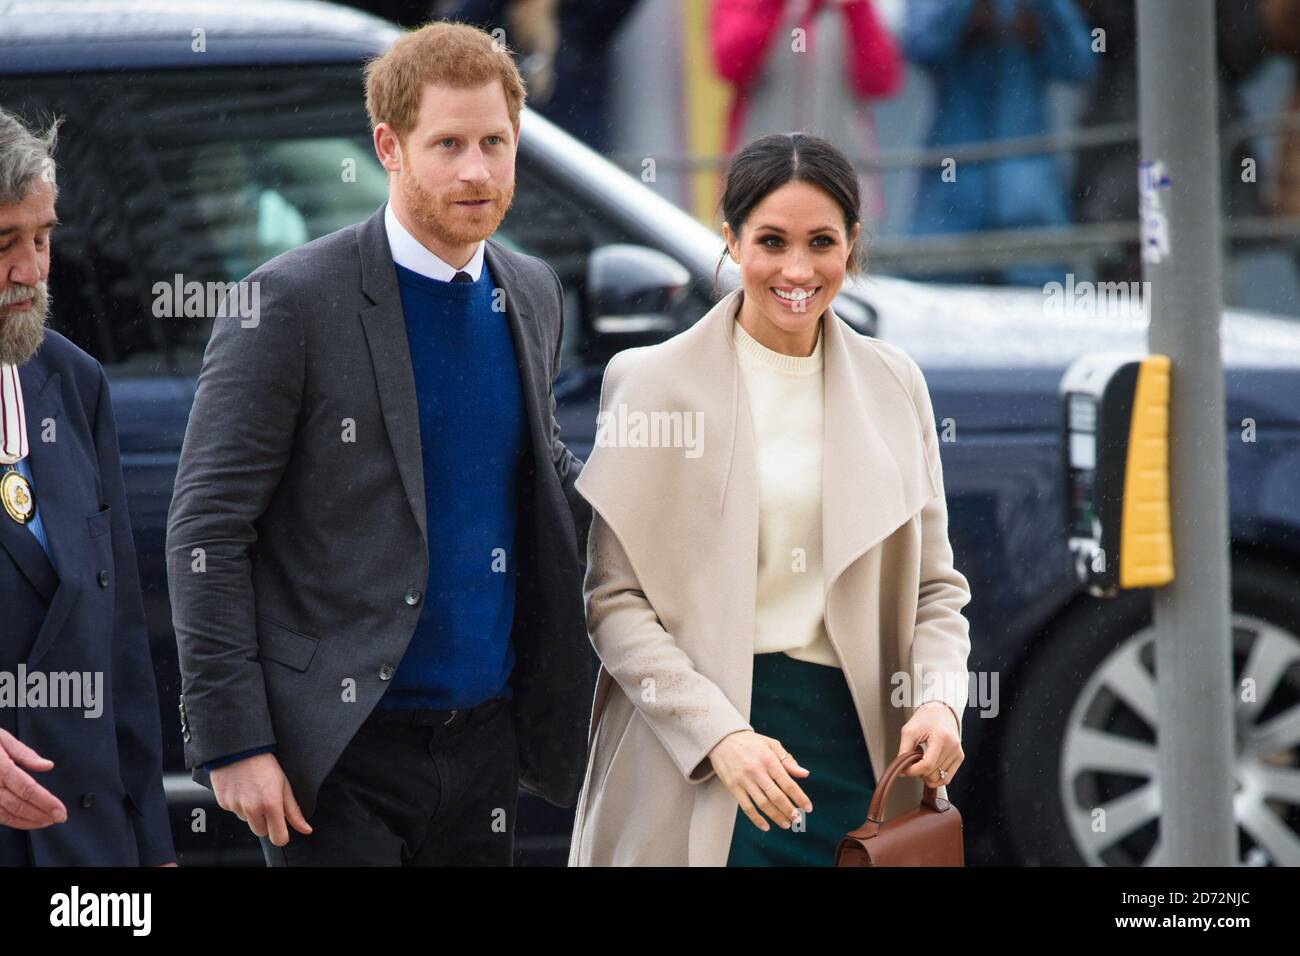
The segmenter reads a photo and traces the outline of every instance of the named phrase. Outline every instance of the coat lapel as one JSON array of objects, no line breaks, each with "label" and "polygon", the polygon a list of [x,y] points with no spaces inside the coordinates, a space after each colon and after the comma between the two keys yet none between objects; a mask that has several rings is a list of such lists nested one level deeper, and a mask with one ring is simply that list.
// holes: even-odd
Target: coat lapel
[{"label": "coat lapel", "polygon": [[[44,582],[36,587],[48,602],[48,611],[27,657],[28,665],[35,665],[59,635],[81,594],[77,571],[82,549],[90,546],[83,504],[70,496],[74,482],[60,481],[60,477],[83,465],[74,460],[70,437],[50,442],[41,441],[46,422],[53,422],[56,435],[70,427],[64,418],[60,389],[61,377],[57,372],[46,375],[36,359],[20,367],[29,442],[29,459],[40,517],[49,542],[57,572],[30,531],[4,519],[13,529],[7,529],[7,544],[17,560],[20,553],[27,557],[24,573],[32,572]],[[52,594],[48,590],[51,581],[57,582]],[[14,531],[29,540],[15,539]]]},{"label": "coat lapel", "polygon": [[[8,552],[19,570],[39,594],[42,600],[48,605],[53,599],[58,583],[57,574],[39,543],[29,529],[11,520],[6,516],[0,516],[0,546]],[[38,492],[38,503],[42,502]]]},{"label": "coat lapel", "polygon": [[395,269],[384,225],[384,205],[358,226],[363,291],[372,304],[359,311],[371,355],[382,412],[408,502],[416,518],[422,537],[427,544],[427,521],[418,406],[404,317]]},{"label": "coat lapel", "polygon": [[[881,666],[889,651],[879,643],[891,639],[886,635],[863,639],[876,631],[878,609],[867,602],[894,599],[879,593],[881,577],[862,559],[925,506],[935,492],[913,403],[905,386],[871,348],[828,310],[822,333],[826,336],[823,465],[823,557],[826,631],[840,661],[857,708],[874,771],[878,777],[895,755],[887,750],[894,728],[886,725],[895,714],[888,703],[888,679],[882,679]],[[890,813],[913,800],[913,784],[905,783],[890,790]]]},{"label": "coat lapel", "polygon": [[[737,438],[752,436],[752,427],[737,368],[730,326],[738,303],[737,292],[729,293],[688,330],[662,344],[664,373],[651,382],[604,382],[601,405],[611,430],[605,439],[598,428],[597,444],[577,480],[576,487],[616,532],[631,556],[653,559],[664,532],[663,517],[636,499],[630,489],[674,487],[673,480],[686,483],[672,510],[683,528],[702,530],[720,520],[734,476],[756,468],[752,443]],[[680,449],[620,447],[617,454],[604,451],[604,443],[615,444],[620,417],[658,412],[697,414],[703,425],[703,449],[699,457],[684,466]]]},{"label": "coat lapel", "polygon": [[536,325],[532,319],[532,307],[513,267],[498,244],[489,239],[485,247],[485,260],[497,287],[504,291],[503,299],[512,338],[533,454],[540,475],[543,466],[551,461],[550,430],[548,422],[550,408],[542,409],[539,396],[546,394],[549,386],[544,360],[545,355]]},{"label": "coat lapel", "polygon": [[852,331],[829,308],[823,322],[825,341],[825,399],[823,457],[823,565],[827,595],[850,564],[873,547],[923,507],[935,492],[927,469],[916,465],[926,459],[910,397],[890,369],[860,343],[851,340]]}]

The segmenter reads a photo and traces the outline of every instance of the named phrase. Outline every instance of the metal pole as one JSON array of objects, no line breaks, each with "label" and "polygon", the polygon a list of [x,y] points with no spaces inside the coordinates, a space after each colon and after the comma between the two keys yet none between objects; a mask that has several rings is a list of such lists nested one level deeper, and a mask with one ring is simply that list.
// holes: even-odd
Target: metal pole
[{"label": "metal pole", "polygon": [[1171,356],[1170,409],[1170,485],[1175,581],[1154,591],[1162,844],[1154,861],[1162,865],[1235,865],[1238,843],[1233,815],[1233,733],[1224,384],[1220,347],[1222,296],[1214,0],[1137,0],[1139,107],[1144,186],[1142,190],[1144,273],[1150,295],[1149,351]]}]

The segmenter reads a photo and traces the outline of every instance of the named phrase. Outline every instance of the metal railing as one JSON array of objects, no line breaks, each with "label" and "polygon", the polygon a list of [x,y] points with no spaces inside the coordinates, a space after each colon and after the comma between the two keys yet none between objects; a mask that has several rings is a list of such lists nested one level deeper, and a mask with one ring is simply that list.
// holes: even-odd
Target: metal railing
[{"label": "metal railing", "polygon": [[[1136,220],[1072,224],[1067,226],[969,232],[914,237],[890,235],[871,239],[869,254],[872,268],[918,275],[943,272],[996,270],[1014,265],[1066,263],[1076,274],[1092,274],[1101,263],[1123,260],[1140,238],[1140,225]],[[1139,125],[1135,122],[1078,128],[1046,134],[939,147],[888,149],[870,157],[858,157],[853,161],[860,169],[880,173],[936,168],[948,160],[963,163],[989,162],[1030,155],[1070,155],[1084,149],[1125,144],[1137,145]],[[1232,253],[1282,248],[1300,256],[1300,216],[1262,215],[1234,217],[1224,223],[1224,239]],[[1274,137],[1300,128],[1300,113],[1280,112],[1233,121],[1220,129],[1220,155],[1229,156],[1239,143],[1256,136]],[[656,168],[662,173],[691,174],[710,171],[722,172],[729,158],[725,156],[656,156]],[[639,172],[645,157],[625,153],[612,155],[612,161],[631,172]]]}]

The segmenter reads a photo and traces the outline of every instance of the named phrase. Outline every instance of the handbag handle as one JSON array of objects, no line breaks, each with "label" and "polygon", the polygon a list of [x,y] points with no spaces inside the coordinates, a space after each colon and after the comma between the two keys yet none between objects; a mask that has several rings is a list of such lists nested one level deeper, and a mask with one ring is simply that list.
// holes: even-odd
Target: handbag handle
[{"label": "handbag handle", "polygon": [[[898,755],[889,764],[877,785],[868,812],[868,817],[861,830],[865,836],[874,834],[883,821],[883,812],[889,789],[900,774],[914,764],[924,759],[924,750],[919,745],[912,751]],[[937,811],[946,809],[947,801],[938,797],[937,789],[924,783],[924,791],[921,804]]]},{"label": "handbag handle", "polygon": [[920,865],[963,866],[961,816],[950,802],[938,796],[937,788],[926,785],[920,805],[888,822],[883,822],[883,810],[891,787],[905,770],[925,758],[919,745],[914,750],[897,755],[890,763],[881,776],[872,798],[867,819],[861,826],[845,835],[838,845],[835,866],[897,866]]}]

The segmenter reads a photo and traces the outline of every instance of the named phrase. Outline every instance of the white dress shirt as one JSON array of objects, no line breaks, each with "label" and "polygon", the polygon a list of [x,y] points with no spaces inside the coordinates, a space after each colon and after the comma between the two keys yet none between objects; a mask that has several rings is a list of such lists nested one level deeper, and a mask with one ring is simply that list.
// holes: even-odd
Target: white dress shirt
[{"label": "white dress shirt", "polygon": [[392,256],[395,263],[429,278],[449,282],[458,271],[465,271],[474,282],[479,279],[484,259],[485,240],[480,240],[470,260],[460,269],[453,267],[423,245],[402,225],[393,211],[391,204],[387,202],[385,212],[385,226]]}]

